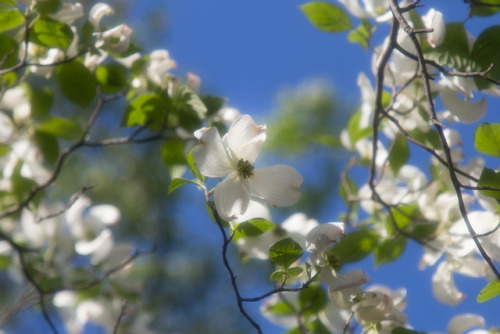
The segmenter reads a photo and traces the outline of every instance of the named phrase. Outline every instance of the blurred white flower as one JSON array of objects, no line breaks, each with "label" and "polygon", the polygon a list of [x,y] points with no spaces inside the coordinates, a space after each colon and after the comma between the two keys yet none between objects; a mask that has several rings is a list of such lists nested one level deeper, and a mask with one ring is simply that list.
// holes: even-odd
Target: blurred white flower
[{"label": "blurred white flower", "polygon": [[163,79],[165,72],[166,72],[177,67],[176,62],[170,58],[169,52],[166,50],[160,49],[162,50],[154,50],[150,55],[149,62],[146,68],[146,74],[149,79],[158,85],[162,86],[164,83]]},{"label": "blurred white flower", "polygon": [[344,235],[344,223],[324,223],[326,224],[321,224],[312,229],[307,235],[306,240],[306,245],[307,249],[311,254],[310,259],[312,263],[317,265],[322,266],[326,264],[326,260],[324,256],[325,252],[329,250],[333,243],[338,241],[340,237]]},{"label": "blurred white flower", "polygon": [[114,10],[108,4],[104,3],[96,3],[91,9],[89,13],[89,17],[88,19],[95,31],[99,30],[100,22],[104,16],[109,16],[114,15]]},{"label": "blurred white flower", "polygon": [[446,31],[446,27],[444,22],[442,13],[432,8],[423,16],[422,15],[422,20],[426,28],[432,28],[433,32],[427,34],[427,40],[430,46],[434,48],[440,45],[443,41],[445,37]]}]

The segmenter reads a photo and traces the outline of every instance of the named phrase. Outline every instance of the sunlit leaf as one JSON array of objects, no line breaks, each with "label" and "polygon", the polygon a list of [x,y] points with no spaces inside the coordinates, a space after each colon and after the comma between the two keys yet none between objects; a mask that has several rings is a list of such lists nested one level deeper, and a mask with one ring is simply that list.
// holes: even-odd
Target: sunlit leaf
[{"label": "sunlit leaf", "polygon": [[[470,2],[471,11],[470,12],[472,16],[491,16],[499,12],[500,10],[500,0],[481,0],[481,5],[479,4],[476,5],[474,2]],[[493,6],[487,6],[489,5],[487,4],[491,5]]]},{"label": "sunlit leaf", "polygon": [[70,27],[63,23],[43,16],[36,20],[31,30],[30,36],[33,42],[46,46],[51,47],[55,47],[63,50],[67,49],[73,39],[73,33]]},{"label": "sunlit leaf", "polygon": [[[477,185],[479,187],[489,187],[497,189],[500,189],[500,174],[490,169],[485,167],[482,172],[480,176],[479,181]],[[490,190],[479,190],[480,193],[487,196],[493,197],[500,200],[500,191]]]},{"label": "sunlit leaf", "polygon": [[443,42],[435,48],[427,48],[425,57],[434,60],[440,64],[440,65],[452,67],[458,70],[463,71],[467,69],[467,67],[470,63],[470,55],[467,34],[463,23],[460,22],[446,23],[446,33]]},{"label": "sunlit leaf", "polygon": [[5,33],[0,33],[0,58],[3,62],[0,67],[1,68],[7,68],[11,67],[16,64],[18,57],[18,45],[15,40]]},{"label": "sunlit leaf", "polygon": [[348,15],[340,6],[329,2],[317,1],[313,1],[300,6],[301,9],[312,24],[321,30],[327,32],[340,32],[348,30],[352,28],[352,24]]},{"label": "sunlit leaf", "polygon": [[357,43],[359,44],[366,50],[369,44],[369,39],[370,41],[372,30],[371,32],[372,26],[370,21],[366,19],[362,19],[361,24],[354,30],[349,33],[347,37],[348,41],[353,43]]},{"label": "sunlit leaf", "polygon": [[166,167],[169,174],[172,179],[181,177],[186,169],[187,163],[184,151],[185,146],[185,142],[179,141],[168,140],[164,142],[161,150],[161,154],[162,160]]},{"label": "sunlit leaf", "polygon": [[175,178],[171,180],[170,186],[168,192],[168,194],[170,194],[178,188],[186,184],[194,184],[199,185],[199,181],[197,180],[192,180],[181,178]]},{"label": "sunlit leaf", "polygon": [[138,97],[131,101],[131,102],[125,113],[124,117],[122,121],[122,125],[128,126],[147,125],[160,127],[164,124],[167,107],[167,101],[162,97],[156,94],[145,94]]},{"label": "sunlit leaf", "polygon": [[[487,75],[492,78],[500,80],[500,48],[498,47],[500,44],[500,25],[496,25],[485,29],[476,39],[472,48],[471,55],[475,71],[487,70],[492,63],[494,65]],[[487,88],[492,84],[481,78],[479,78],[475,81],[480,89]]]},{"label": "sunlit leaf", "polygon": [[265,219],[261,218],[256,218],[240,223],[236,228],[234,238],[243,237],[253,237],[258,236],[272,229],[277,225]]},{"label": "sunlit leaf", "polygon": [[362,228],[362,229],[349,233],[333,246],[332,252],[338,259],[341,265],[358,261],[367,256],[375,250],[377,246],[379,237],[377,233],[367,228]]},{"label": "sunlit leaf", "polygon": [[478,295],[476,299],[478,303],[482,303],[494,298],[499,295],[500,295],[500,282],[499,280],[495,278],[495,279],[489,282],[481,291]]},{"label": "sunlit leaf", "polygon": [[23,16],[18,9],[14,8],[4,7],[0,7],[0,32],[1,32],[15,28],[20,26],[23,25],[25,21]]},{"label": "sunlit leaf", "polygon": [[393,239],[388,239],[381,242],[375,251],[374,256],[375,254],[375,264],[378,266],[387,263],[391,262],[397,259],[403,254],[406,247],[407,238],[401,235]]},{"label": "sunlit leaf", "polygon": [[80,139],[83,134],[83,130],[77,122],[73,121],[63,118],[52,116],[44,116],[35,126],[38,132],[49,134],[63,139],[70,140],[76,140]]},{"label": "sunlit leaf", "polygon": [[297,242],[290,238],[286,238],[279,241],[274,244],[269,250],[269,256],[272,261],[286,269],[303,255],[303,250]]},{"label": "sunlit leaf", "polygon": [[404,135],[400,135],[395,138],[392,144],[392,148],[389,154],[389,166],[394,175],[397,175],[401,167],[405,165],[410,157],[410,153],[407,141]]},{"label": "sunlit leaf", "polygon": [[479,125],[475,132],[474,144],[477,151],[486,154],[498,157],[500,157],[500,123],[484,123]]}]

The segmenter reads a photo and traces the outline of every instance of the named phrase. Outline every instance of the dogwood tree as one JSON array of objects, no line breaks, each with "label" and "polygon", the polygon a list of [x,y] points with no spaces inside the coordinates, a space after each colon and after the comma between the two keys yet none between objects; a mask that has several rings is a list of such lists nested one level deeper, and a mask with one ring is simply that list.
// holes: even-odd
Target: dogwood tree
[{"label": "dogwood tree", "polygon": [[[288,140],[271,140],[275,147],[294,148],[312,141],[332,150],[343,149],[351,157],[339,177],[338,199],[345,203],[345,213],[322,222],[297,210],[281,223],[271,218],[276,207],[294,208],[306,186],[300,172],[285,163],[256,169],[255,162],[266,142],[268,126],[226,105],[226,99],[200,93],[201,78],[190,72],[179,78],[170,73],[182,59],[172,59],[167,49],[144,51],[135,43],[133,28],[125,23],[109,26],[107,19],[116,13],[108,3],[96,3],[91,6],[76,1],[46,0],[0,0],[0,161],[2,165],[0,201],[0,265],[2,276],[2,323],[9,323],[25,307],[39,310],[48,329],[54,333],[85,333],[91,323],[107,333],[161,333],[154,320],[162,311],[160,303],[143,307],[144,291],[151,283],[152,270],[164,265],[154,257],[164,239],[151,237],[163,226],[135,226],[133,240],[121,237],[120,224],[134,210],[99,201],[99,196],[92,195],[95,180],[83,181],[76,176],[89,168],[100,170],[110,167],[127,176],[130,164],[117,165],[112,149],[120,146],[134,154],[136,145],[161,144],[153,153],[160,160],[148,160],[139,174],[157,173],[151,161],[164,162],[159,177],[169,181],[163,192],[154,195],[170,200],[185,187],[196,187],[199,198],[186,204],[199,207],[201,199],[206,203],[205,221],[221,235],[220,259],[231,285],[230,293],[239,312],[255,332],[262,333],[260,322],[248,312],[249,303],[258,303],[263,316],[290,333],[418,333],[406,316],[406,286],[394,291],[382,285],[369,285],[370,278],[356,263],[371,254],[378,266],[397,260],[411,239],[425,251],[418,267],[435,267],[432,283],[436,299],[447,305],[458,305],[465,297],[454,284],[454,273],[489,280],[476,299],[481,304],[500,295],[500,242],[499,221],[500,178],[494,160],[484,160],[485,156],[500,157],[500,123],[480,123],[488,109],[484,95],[500,95],[500,26],[494,24],[474,36],[466,30],[466,22],[450,22],[428,2],[387,0],[340,0],[336,2],[312,1],[299,8],[320,33],[340,33],[372,54],[372,72],[358,74],[361,103],[338,134],[324,122],[313,125],[314,136],[305,133],[305,120],[288,129],[279,121],[269,123],[281,128]],[[272,281],[274,288],[260,295],[243,296],[238,273],[229,253],[271,264],[275,270],[261,281]],[[484,327],[476,332],[492,333],[499,329],[486,328],[481,314],[458,314],[448,324],[448,333],[462,333],[474,327]],[[464,18],[495,16],[500,9],[500,0],[468,1],[469,9]],[[124,177],[112,187],[102,189],[128,195],[130,202],[139,202],[148,196],[134,188],[134,177]],[[475,132],[474,144],[478,155],[464,156],[459,128]],[[105,151],[101,159],[83,153],[92,147]],[[149,267],[140,264],[149,257]]]}]

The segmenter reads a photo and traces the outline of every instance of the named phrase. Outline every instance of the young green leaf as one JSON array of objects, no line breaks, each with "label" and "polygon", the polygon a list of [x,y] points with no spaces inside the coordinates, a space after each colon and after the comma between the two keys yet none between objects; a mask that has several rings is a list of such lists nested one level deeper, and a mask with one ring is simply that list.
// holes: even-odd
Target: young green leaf
[{"label": "young green leaf", "polygon": [[375,263],[377,266],[394,261],[402,255],[406,247],[407,238],[401,235],[393,239],[389,239],[382,241],[377,248],[374,253],[375,257]]},{"label": "young green leaf", "polygon": [[190,184],[188,183],[199,185],[199,181],[195,180],[191,180],[182,178],[173,178],[171,182],[169,187],[168,194],[170,194],[178,188],[186,184]]},{"label": "young green leaf", "polygon": [[126,68],[119,64],[107,64],[105,65],[98,66],[95,72],[95,75],[102,92],[108,94],[116,93],[122,91],[126,87],[127,83],[127,75]]},{"label": "young green leaf", "polygon": [[153,126],[162,126],[165,120],[166,111],[167,107],[167,103],[164,98],[156,94],[144,94],[146,95],[141,95],[132,100],[124,115],[122,122],[122,125],[130,127],[131,126],[144,125],[147,123]]},{"label": "young green leaf", "polygon": [[349,17],[345,11],[339,6],[329,2],[317,1],[313,1],[300,6],[300,8],[312,24],[322,31],[329,32],[340,32],[348,30],[353,27]]},{"label": "young green leaf", "polygon": [[261,218],[256,218],[240,223],[236,228],[234,238],[243,237],[253,237],[258,236],[272,229],[277,225],[265,219]]},{"label": "young green leaf", "polygon": [[499,280],[495,278],[495,279],[489,282],[480,292],[477,297],[477,301],[478,303],[482,303],[494,298],[499,295],[500,295],[500,282]]},{"label": "young green leaf", "polygon": [[[495,172],[495,171],[485,167],[482,172],[479,179],[477,186],[480,187],[489,187],[493,188],[500,189],[500,173]],[[500,191],[492,190],[479,190],[480,193],[487,196],[493,197],[500,200]]]},{"label": "young green leaf", "polygon": [[466,70],[470,63],[470,54],[467,33],[464,27],[464,24],[460,22],[446,23],[446,33],[443,42],[435,48],[428,48],[425,54],[427,58],[437,61],[439,64],[455,68],[456,69],[462,71]]},{"label": "young green leaf", "polygon": [[30,36],[33,42],[49,47],[55,47],[63,50],[67,49],[73,39],[73,32],[69,26],[61,22],[43,16],[36,20],[31,30]]},{"label": "young green leaf", "polygon": [[362,229],[349,233],[333,246],[332,251],[338,258],[340,264],[350,263],[358,261],[369,255],[371,253],[376,249],[378,243],[379,235],[373,231],[363,227]]},{"label": "young green leaf", "polygon": [[77,105],[84,108],[90,104],[96,95],[96,89],[97,85],[94,77],[90,71],[79,61],[74,61],[62,64],[57,66],[57,72],[60,86],[64,95],[68,100]]},{"label": "young green leaf", "polygon": [[15,28],[20,26],[24,24],[24,18],[23,16],[17,8],[1,7],[0,8],[0,32],[1,32]]},{"label": "young green leaf", "polygon": [[399,135],[393,142],[391,151],[390,151],[388,159],[389,159],[389,166],[394,175],[397,175],[401,167],[405,165],[409,158],[410,154],[409,148],[406,139],[404,135]]},{"label": "young green leaf", "polygon": [[15,40],[5,33],[0,33],[0,59],[3,61],[0,64],[0,68],[7,68],[11,67],[16,64],[18,56],[18,45]]},{"label": "young green leaf", "polygon": [[[500,78],[500,55],[500,48],[497,46],[500,45],[500,25],[496,25],[488,28],[481,32],[481,33],[475,41],[471,52],[471,56],[475,70],[487,70],[492,63],[496,65],[489,71],[487,75],[492,78],[499,80]],[[489,87],[491,84],[483,79],[475,81],[480,89]]]},{"label": "young green leaf", "polygon": [[174,141],[168,140],[164,142],[161,151],[161,156],[169,174],[172,179],[182,177],[182,176],[186,169],[187,163],[184,153],[185,143],[181,141]]},{"label": "young green leaf", "polygon": [[303,250],[300,245],[290,238],[286,238],[279,241],[274,244],[269,250],[269,255],[271,260],[278,265],[282,266],[286,269],[303,255]]},{"label": "young green leaf", "polygon": [[52,116],[44,116],[35,126],[38,132],[49,134],[63,139],[70,140],[76,140],[80,139],[83,134],[83,130],[77,122],[73,121],[63,118]]},{"label": "young green leaf", "polygon": [[500,157],[500,123],[483,123],[476,129],[475,134],[474,143],[476,150],[482,153],[498,157]]}]

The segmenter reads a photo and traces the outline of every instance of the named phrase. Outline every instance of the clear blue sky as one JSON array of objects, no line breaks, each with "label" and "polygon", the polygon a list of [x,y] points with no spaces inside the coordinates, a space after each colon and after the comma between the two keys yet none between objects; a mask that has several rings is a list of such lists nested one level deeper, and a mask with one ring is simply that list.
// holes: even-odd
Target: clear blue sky
[{"label": "clear blue sky", "polygon": [[[155,48],[167,48],[180,67],[175,72],[181,77],[189,71],[201,76],[203,92],[230,98],[228,103],[243,112],[251,114],[260,122],[266,122],[266,113],[273,109],[275,95],[281,88],[295,85],[309,78],[323,78],[332,82],[339,96],[358,102],[360,94],[356,83],[358,72],[363,71],[370,74],[370,53],[364,52],[360,46],[347,43],[345,34],[327,34],[315,29],[305,18],[297,6],[306,1],[288,0],[213,0],[209,1],[181,0],[148,0],[138,1],[131,7],[132,27],[139,27],[154,14],[167,19],[153,37],[160,41]],[[468,294],[466,301],[457,307],[450,307],[439,304],[433,297],[430,284],[434,268],[419,272],[417,265],[421,255],[419,247],[411,244],[402,260],[375,270],[371,257],[362,263],[374,283],[386,284],[392,288],[408,287],[408,314],[410,324],[419,330],[445,332],[448,321],[456,314],[466,312],[482,314],[487,320],[487,327],[500,326],[498,315],[500,308],[500,298],[480,305],[475,302],[475,296],[486,282],[481,279],[469,279],[456,275],[456,281],[460,290]],[[465,18],[466,8],[462,1],[456,0],[422,1],[435,4],[445,13],[445,19],[458,20]],[[487,118],[494,122],[498,103],[489,98],[490,108]],[[471,144],[472,132],[462,134],[465,143]],[[474,32],[480,31],[475,25],[478,19],[474,19],[468,27]],[[267,333],[282,331],[269,326]],[[145,47],[153,47],[147,44],[148,37],[144,36]],[[141,38],[135,35],[140,44]]]}]

